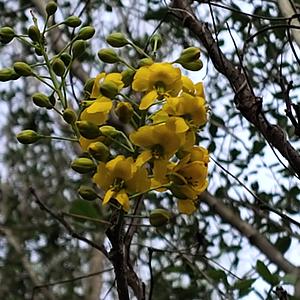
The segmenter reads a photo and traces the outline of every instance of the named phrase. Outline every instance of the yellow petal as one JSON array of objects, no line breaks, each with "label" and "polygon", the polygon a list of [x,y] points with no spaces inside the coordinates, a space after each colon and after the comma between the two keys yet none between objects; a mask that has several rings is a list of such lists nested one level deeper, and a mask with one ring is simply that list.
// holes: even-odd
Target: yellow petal
[{"label": "yellow petal", "polygon": [[110,99],[105,97],[102,97],[98,99],[86,109],[87,113],[90,114],[101,112],[108,112],[111,110],[112,106],[113,105],[111,100]]},{"label": "yellow petal", "polygon": [[178,200],[177,204],[179,212],[185,214],[190,215],[196,211],[197,209],[195,205],[193,200],[185,199],[187,200]]},{"label": "yellow petal", "polygon": [[142,166],[152,158],[152,154],[150,150],[146,150],[144,151],[137,157],[136,162],[137,163],[135,163],[137,167],[141,167]]},{"label": "yellow petal", "polygon": [[93,98],[97,98],[99,96],[100,92],[100,84],[101,80],[105,77],[105,73],[103,72],[101,73],[96,76],[92,90],[91,96],[89,97]]},{"label": "yellow petal", "polygon": [[155,139],[153,135],[153,126],[143,126],[138,129],[138,131],[131,133],[129,137],[132,143],[142,148],[148,148],[154,145],[155,141]]},{"label": "yellow petal", "polygon": [[111,198],[114,197],[115,191],[114,193],[113,189],[109,189],[105,194],[102,204],[104,205],[108,203]]},{"label": "yellow petal", "polygon": [[171,130],[176,132],[177,133],[183,133],[189,130],[189,126],[188,126],[183,118],[177,117],[170,117],[166,123],[166,127],[167,125]]},{"label": "yellow petal", "polygon": [[149,80],[150,72],[148,67],[140,67],[142,68],[138,69],[135,75],[133,80],[132,87],[134,91],[143,92],[144,92],[150,89],[149,86]]},{"label": "yellow petal", "polygon": [[104,190],[107,190],[113,184],[114,178],[108,170],[103,162],[99,162],[98,166],[97,171],[93,177],[93,181],[100,187]]},{"label": "yellow petal", "polygon": [[153,171],[153,175],[155,179],[162,183],[167,183],[168,181],[168,179],[166,177],[166,176],[168,169],[167,167],[169,162],[168,160],[161,160],[159,159],[154,161]]},{"label": "yellow petal", "polygon": [[123,189],[119,191],[114,197],[122,206],[125,211],[127,212],[129,210],[130,206],[129,202],[129,198],[125,190]]},{"label": "yellow petal", "polygon": [[148,178],[148,174],[146,168],[144,167],[140,168],[138,168],[134,175],[130,180],[126,182],[126,189],[132,193],[143,192],[147,191],[150,187],[150,179]]},{"label": "yellow petal", "polygon": [[151,91],[144,96],[141,100],[141,102],[139,108],[140,110],[144,110],[146,109],[153,104],[156,99],[158,95],[156,91],[157,90],[153,90]]}]

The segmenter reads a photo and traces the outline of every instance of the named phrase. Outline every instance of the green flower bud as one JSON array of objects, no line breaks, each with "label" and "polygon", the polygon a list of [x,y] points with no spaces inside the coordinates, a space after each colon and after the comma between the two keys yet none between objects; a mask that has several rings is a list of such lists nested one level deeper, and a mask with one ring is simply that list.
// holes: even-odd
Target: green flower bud
[{"label": "green flower bud", "polygon": [[180,56],[177,62],[181,64],[182,63],[190,63],[195,61],[199,59],[200,55],[200,49],[196,47],[188,47],[182,51]]},{"label": "green flower bud", "polygon": [[101,135],[101,131],[100,133],[98,126],[90,122],[86,121],[77,121],[76,124],[79,131],[82,136],[87,139],[94,139],[100,136]]},{"label": "green flower bud", "polygon": [[15,36],[15,34],[14,30],[10,27],[1,27],[0,30],[0,43],[5,44],[7,44],[11,42]]},{"label": "green flower bud", "polygon": [[104,162],[106,162],[108,159],[110,154],[109,149],[105,144],[99,141],[97,142],[91,143],[88,148],[89,153],[97,160]]},{"label": "green flower bud", "polygon": [[128,102],[119,102],[116,107],[115,112],[121,122],[126,124],[127,122],[128,124],[133,115],[134,111],[132,105]]},{"label": "green flower bud", "polygon": [[162,39],[160,35],[158,34],[154,34],[150,39],[150,44],[152,49],[156,51],[157,50],[161,47],[162,43]]},{"label": "green flower bud", "polygon": [[84,91],[87,97],[89,97],[92,91],[93,86],[95,81],[95,78],[92,78],[88,79],[85,83],[84,87]]},{"label": "green flower bud", "polygon": [[135,73],[135,71],[129,68],[127,69],[123,71],[122,70],[121,76],[122,74],[122,82],[123,82],[125,87],[127,87],[131,85],[132,84]]},{"label": "green flower bud", "polygon": [[53,108],[53,106],[48,96],[42,93],[39,93],[39,92],[32,95],[32,99],[34,103],[36,106],[45,108],[49,109]]},{"label": "green flower bud", "polygon": [[172,184],[171,188],[170,186],[170,191],[171,191],[173,195],[179,199],[186,199],[187,197],[188,196],[184,194],[180,188],[180,185],[174,184]]},{"label": "green flower bud", "polygon": [[14,63],[13,67],[16,73],[21,76],[28,76],[33,75],[33,72],[31,68],[27,63],[23,62],[17,62],[15,63]]},{"label": "green flower bud", "polygon": [[74,28],[75,28],[81,25],[82,22],[79,17],[75,16],[69,16],[63,23],[68,26]]},{"label": "green flower bud", "polygon": [[41,46],[37,45],[35,47],[35,51],[36,55],[41,56],[43,55],[43,52]]},{"label": "green flower bud", "polygon": [[34,42],[39,42],[41,39],[41,34],[37,26],[33,25],[28,28],[28,35],[30,39]]},{"label": "green flower bud", "polygon": [[158,227],[166,225],[170,220],[172,216],[171,212],[168,211],[164,209],[154,209],[154,210],[150,212],[149,220],[151,225],[155,227]]},{"label": "green flower bud", "polygon": [[57,6],[56,2],[52,1],[51,1],[47,3],[46,7],[46,11],[48,16],[54,15],[57,10]]},{"label": "green flower bud", "polygon": [[71,55],[65,52],[61,54],[60,58],[63,62],[66,67],[69,66],[69,65],[72,60],[72,59]]},{"label": "green flower bud", "polygon": [[81,174],[89,173],[95,170],[96,168],[96,167],[91,159],[85,157],[81,157],[76,159],[71,163],[71,168],[75,171]]},{"label": "green flower bud", "polygon": [[119,134],[118,129],[117,131],[114,127],[107,125],[103,126],[100,127],[100,132],[105,136],[115,137],[116,136]]},{"label": "green flower bud", "polygon": [[37,142],[41,137],[38,133],[32,130],[23,130],[16,136],[18,141],[23,144],[31,144]]},{"label": "green flower bud", "polygon": [[65,65],[63,61],[59,58],[55,58],[52,63],[52,67],[54,72],[57,76],[63,76],[64,73],[66,68],[65,69]]},{"label": "green flower bud", "polygon": [[197,60],[195,61],[187,63],[184,63],[180,62],[181,66],[187,70],[194,71],[198,71],[202,69],[203,65],[202,61],[201,60]]},{"label": "green flower bud", "polygon": [[78,194],[85,200],[92,201],[96,199],[97,198],[97,194],[94,189],[88,186],[83,185],[79,187]]},{"label": "green flower bud", "polygon": [[92,38],[95,33],[95,31],[94,27],[90,26],[84,26],[86,27],[82,27],[79,31],[77,37],[77,39],[87,40],[91,38]]},{"label": "green flower bud", "polygon": [[17,74],[13,68],[3,68],[5,69],[0,69],[0,82],[10,81],[11,80],[15,80],[19,78],[21,76]]},{"label": "green flower bud", "polygon": [[80,39],[82,40],[76,40],[73,44],[72,48],[72,52],[73,58],[77,58],[81,56],[84,52],[87,46],[87,44],[84,40]]},{"label": "green flower bud", "polygon": [[139,67],[145,66],[149,66],[153,64],[155,62],[151,59],[153,58],[144,58],[140,60],[138,64]]},{"label": "green flower bud", "polygon": [[108,48],[104,48],[104,49],[99,50],[98,55],[99,59],[106,63],[116,63],[120,61],[120,59],[116,52],[112,49]]},{"label": "green flower bud", "polygon": [[128,44],[129,44],[129,42],[125,36],[122,33],[118,32],[113,32],[115,33],[111,33],[106,39],[107,42],[110,46],[118,48],[123,47]]},{"label": "green flower bud", "polygon": [[106,97],[113,99],[118,93],[118,86],[112,81],[105,81],[105,82],[101,84],[100,89],[101,94]]},{"label": "green flower bud", "polygon": [[63,113],[63,119],[69,124],[73,124],[77,120],[77,116],[75,112],[75,111],[70,108],[66,108]]}]

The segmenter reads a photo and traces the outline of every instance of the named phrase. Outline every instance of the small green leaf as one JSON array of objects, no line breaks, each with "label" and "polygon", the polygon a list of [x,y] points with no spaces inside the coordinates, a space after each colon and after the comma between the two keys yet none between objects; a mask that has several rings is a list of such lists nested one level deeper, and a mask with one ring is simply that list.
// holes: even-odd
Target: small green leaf
[{"label": "small green leaf", "polygon": [[270,272],[268,268],[262,261],[258,260],[256,264],[256,269],[259,275],[267,282],[271,285],[274,286],[278,284],[279,284],[279,279],[277,275]]},{"label": "small green leaf", "polygon": [[95,203],[89,202],[82,200],[75,200],[72,204],[69,212],[73,214],[79,215],[85,217],[91,218],[98,219],[101,217],[100,213],[95,205]]}]

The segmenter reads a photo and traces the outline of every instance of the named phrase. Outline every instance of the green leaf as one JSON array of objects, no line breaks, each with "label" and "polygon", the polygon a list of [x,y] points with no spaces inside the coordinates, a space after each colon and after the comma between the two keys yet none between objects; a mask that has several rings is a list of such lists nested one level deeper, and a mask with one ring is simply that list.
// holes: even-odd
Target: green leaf
[{"label": "green leaf", "polygon": [[279,237],[276,242],[275,245],[276,248],[283,254],[288,250],[291,244],[291,238],[288,236],[284,236],[286,237]]},{"label": "green leaf", "polygon": [[262,261],[258,260],[257,259],[256,268],[256,269],[259,275],[267,282],[273,286],[279,284],[279,279],[277,275],[270,272],[268,268]]},{"label": "green leaf", "polygon": [[297,275],[289,273],[287,274],[281,278],[282,282],[288,284],[295,285],[297,281]]},{"label": "green leaf", "polygon": [[75,200],[72,204],[70,209],[69,212],[73,214],[79,215],[85,217],[91,218],[98,219],[101,217],[100,213],[94,203],[82,200]]},{"label": "green leaf", "polygon": [[251,288],[252,284],[257,280],[255,279],[243,279],[235,282],[233,286],[233,289],[237,289],[239,292],[239,298],[241,298],[247,295],[251,292]]}]

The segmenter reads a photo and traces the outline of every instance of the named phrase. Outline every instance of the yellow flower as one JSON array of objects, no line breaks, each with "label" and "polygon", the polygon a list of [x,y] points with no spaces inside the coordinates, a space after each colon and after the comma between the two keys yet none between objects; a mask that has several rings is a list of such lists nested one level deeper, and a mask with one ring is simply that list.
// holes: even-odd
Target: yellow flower
[{"label": "yellow flower", "polygon": [[179,116],[183,117],[190,122],[191,127],[196,127],[203,126],[207,121],[207,117],[206,104],[204,98],[196,96],[193,96],[187,93],[183,93],[178,97],[171,97],[167,98],[167,102],[164,104],[163,109],[166,112],[171,116]]},{"label": "yellow flower", "polygon": [[193,200],[187,199],[181,200],[183,199],[179,199],[177,202],[178,211],[181,213],[185,214],[190,215],[196,211],[197,207],[195,205],[195,201]]},{"label": "yellow flower", "polygon": [[187,93],[191,95],[201,97],[205,99],[203,83],[201,82],[194,84],[191,79],[190,79],[186,76],[182,76],[182,80],[183,84],[182,88],[183,92]]},{"label": "yellow flower", "polygon": [[102,188],[105,192],[103,200],[103,204],[107,203],[113,198],[117,200],[122,206],[125,211],[129,211],[129,198],[128,194],[143,192],[150,188],[150,182],[146,169],[143,167],[137,168],[134,162],[132,157],[126,158],[122,155],[118,155],[117,157],[110,161],[106,163],[100,162],[98,166],[97,171],[93,178],[94,182]]},{"label": "yellow flower", "polygon": [[81,113],[81,115],[80,119],[83,120],[88,121],[96,125],[101,125],[105,123],[108,118],[109,113],[113,105],[112,101],[109,98],[102,96],[98,98],[89,106]]},{"label": "yellow flower", "polygon": [[81,136],[80,135],[79,142],[81,147],[83,151],[87,151],[88,148],[90,144],[96,142],[100,141],[104,141],[105,139],[105,137],[103,136],[101,136],[95,139],[87,139]]},{"label": "yellow flower", "polygon": [[146,95],[142,99],[140,105],[140,109],[144,110],[153,104],[156,99],[161,100],[167,96],[176,96],[180,91],[182,87],[181,74],[180,69],[174,67],[169,63],[154,63],[153,65],[141,67],[136,73],[132,85],[133,90],[139,92],[146,92]]}]

